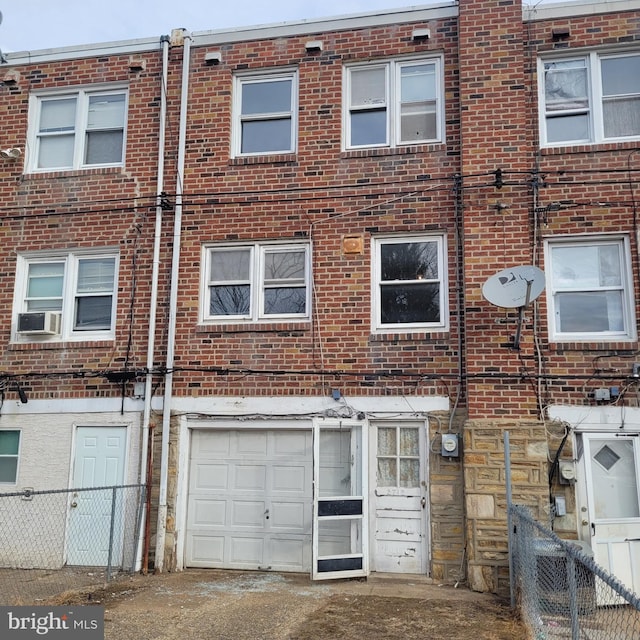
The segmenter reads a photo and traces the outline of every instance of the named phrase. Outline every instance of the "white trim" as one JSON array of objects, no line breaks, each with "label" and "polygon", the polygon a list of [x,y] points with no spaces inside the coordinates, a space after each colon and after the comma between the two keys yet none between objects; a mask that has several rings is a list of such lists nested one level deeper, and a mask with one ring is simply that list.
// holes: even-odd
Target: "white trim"
[{"label": "white trim", "polygon": [[604,406],[562,405],[550,405],[547,409],[547,414],[550,419],[568,423],[577,432],[587,432],[594,431],[601,432],[634,433],[640,432],[640,407],[633,407],[608,405]]},{"label": "white trim", "polygon": [[640,2],[637,0],[607,0],[603,2],[602,0],[585,0],[578,2],[573,2],[541,4],[538,1],[531,5],[523,4],[523,21],[534,21],[549,20],[554,18],[575,17],[590,15],[612,13],[617,13],[627,11],[632,11],[640,9]]}]

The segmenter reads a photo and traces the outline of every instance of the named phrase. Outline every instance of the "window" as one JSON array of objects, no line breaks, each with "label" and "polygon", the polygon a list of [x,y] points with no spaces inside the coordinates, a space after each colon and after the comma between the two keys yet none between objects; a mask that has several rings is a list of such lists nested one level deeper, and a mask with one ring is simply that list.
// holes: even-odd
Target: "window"
[{"label": "window", "polygon": [[0,484],[15,484],[17,481],[17,475],[20,439],[20,431],[16,430],[0,430]]},{"label": "window", "polygon": [[203,316],[204,321],[214,320],[255,321],[291,318],[295,319],[308,318],[310,301],[309,252],[308,245],[256,244],[206,247],[204,259],[205,269]]},{"label": "window", "polygon": [[294,152],[296,147],[297,78],[295,72],[253,76],[239,76],[235,77],[234,134],[234,155],[239,156]]},{"label": "window", "polygon": [[568,143],[585,143],[627,139],[640,137],[640,53],[620,55],[591,53],[585,56],[547,60],[542,61],[541,75],[543,79],[541,101],[544,116],[542,120],[543,142],[549,145]]},{"label": "window", "polygon": [[418,427],[410,427],[390,426],[377,428],[377,483],[379,487],[411,488],[420,487],[420,431]]},{"label": "window", "polygon": [[448,324],[446,271],[445,266],[445,236],[419,236],[410,238],[391,238],[375,240],[373,309],[374,313],[373,329],[413,330],[436,329],[446,329]]},{"label": "window", "polygon": [[549,240],[546,244],[547,299],[551,340],[558,341],[632,340],[636,334],[631,282],[630,247],[627,237],[581,237],[574,239]]},{"label": "window", "polygon": [[32,103],[35,126],[31,132],[30,143],[34,150],[31,171],[46,171],[85,168],[108,165],[122,165],[124,156],[127,91],[123,90],[81,91],[77,92],[34,97]]},{"label": "window", "polygon": [[345,80],[345,147],[349,149],[365,147],[388,147],[442,141],[442,115],[443,111],[440,66],[440,59],[397,61],[377,64],[357,65],[346,67]]},{"label": "window", "polygon": [[[52,331],[42,335],[49,339],[56,337],[83,339],[113,337],[117,263],[117,256],[113,254],[94,254],[72,253],[63,255],[28,257],[20,257],[18,263],[18,304],[17,313],[24,314],[50,312],[60,315],[59,335]],[[18,338],[33,339],[37,334],[31,331],[23,332],[18,325]]]}]

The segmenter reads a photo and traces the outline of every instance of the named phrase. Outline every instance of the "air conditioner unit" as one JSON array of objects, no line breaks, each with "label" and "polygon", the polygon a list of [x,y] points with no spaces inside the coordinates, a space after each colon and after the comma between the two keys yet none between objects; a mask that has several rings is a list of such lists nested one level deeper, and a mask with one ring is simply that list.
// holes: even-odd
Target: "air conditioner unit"
[{"label": "air conditioner unit", "polygon": [[61,312],[44,311],[46,312],[31,312],[18,314],[18,333],[24,335],[56,335],[60,333],[61,316]]}]

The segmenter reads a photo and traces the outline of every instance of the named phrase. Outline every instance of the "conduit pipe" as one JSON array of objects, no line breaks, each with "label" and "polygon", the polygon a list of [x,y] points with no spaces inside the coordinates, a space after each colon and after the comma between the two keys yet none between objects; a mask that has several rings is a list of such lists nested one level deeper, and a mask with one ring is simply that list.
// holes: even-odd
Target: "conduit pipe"
[{"label": "conduit pipe", "polygon": [[[157,187],[151,287],[149,306],[149,319],[144,402],[141,440],[140,473],[140,484],[147,484],[149,477],[149,458],[152,454],[149,446],[152,403],[152,391],[156,324],[162,225],[163,210],[161,205],[164,188],[164,162],[165,154],[166,120],[169,38],[167,35],[161,37],[162,51],[162,67],[160,93],[160,113],[158,142]],[[136,570],[140,570],[142,562],[146,572],[149,540],[146,534],[148,513],[148,494],[143,509],[142,524],[136,559]]]},{"label": "conduit pipe", "polygon": [[190,57],[191,35],[183,29],[183,56],[177,164],[176,171],[176,189],[172,257],[167,342],[167,352],[164,400],[163,405],[162,438],[160,469],[160,482],[155,560],[155,571],[162,572],[164,563],[167,517],[167,502],[169,443],[171,416],[173,373],[175,358],[175,345],[177,314],[178,282],[180,258],[183,182],[185,158]]}]

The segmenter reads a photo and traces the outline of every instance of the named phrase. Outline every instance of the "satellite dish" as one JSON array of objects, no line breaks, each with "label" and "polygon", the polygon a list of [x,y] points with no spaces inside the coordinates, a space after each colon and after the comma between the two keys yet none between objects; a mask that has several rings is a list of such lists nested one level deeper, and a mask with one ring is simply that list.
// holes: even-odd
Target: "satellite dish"
[{"label": "satellite dish", "polygon": [[505,269],[488,278],[482,286],[482,293],[485,299],[497,306],[507,308],[517,308],[526,306],[543,292],[545,283],[544,272],[536,266],[525,265]]}]

